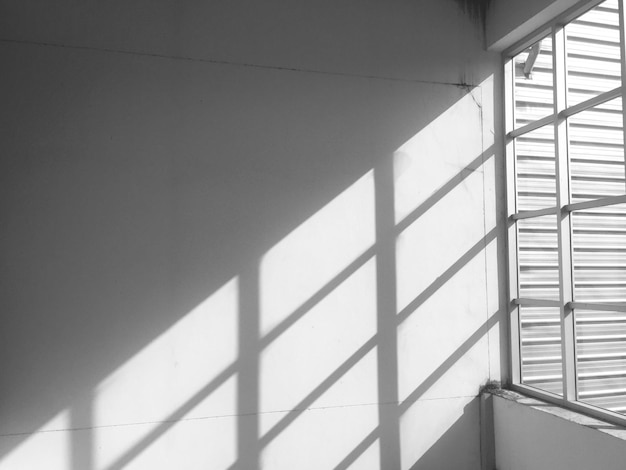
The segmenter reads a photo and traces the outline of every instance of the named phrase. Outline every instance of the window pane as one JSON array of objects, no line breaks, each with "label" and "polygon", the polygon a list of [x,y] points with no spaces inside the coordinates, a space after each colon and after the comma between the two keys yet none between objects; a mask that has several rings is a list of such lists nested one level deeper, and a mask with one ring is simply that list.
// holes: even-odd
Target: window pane
[{"label": "window pane", "polygon": [[559,300],[558,257],[558,245],[556,217],[551,215],[520,220],[517,222],[518,232],[519,293],[520,298]]},{"label": "window pane", "polygon": [[518,137],[515,141],[515,146],[517,181],[517,210],[519,211],[539,209],[556,206],[555,152],[554,137],[554,125],[548,125]]},{"label": "window pane", "polygon": [[544,117],[553,113],[553,75],[552,52],[552,40],[550,36],[539,41],[519,54],[514,58],[515,76],[515,128],[520,127],[530,122]]},{"label": "window pane", "polygon": [[622,99],[618,98],[609,102],[574,115],[569,120],[570,162],[572,203],[609,196],[624,194],[625,185],[624,172],[624,158],[622,104]]},{"label": "window pane", "polygon": [[[575,330],[567,330],[568,340],[574,339],[576,354],[567,368],[575,368],[578,399],[590,404],[626,414],[626,312],[593,310],[603,304],[608,309],[622,308],[606,304],[615,302],[626,305],[626,203],[571,212],[571,233],[561,234],[571,238],[571,247],[560,253],[567,270],[559,266],[559,243],[556,214],[516,220],[517,240],[518,299],[537,299],[533,307],[519,306],[520,331],[521,383],[563,396],[562,326],[559,303],[551,303],[552,307],[539,307],[545,300],[582,302],[587,309],[577,309],[574,313]],[[558,199],[556,169],[563,168],[560,206],[626,194],[626,170],[624,133],[623,96],[567,116],[563,137],[556,143],[553,123],[546,119],[549,124],[514,138],[514,170],[515,212],[519,213],[556,207]],[[566,99],[566,109],[622,87],[621,17],[618,0],[605,0],[564,27],[565,49],[556,48],[566,56],[555,57],[551,36],[547,36],[514,57],[513,101],[515,130],[555,113],[553,81],[556,77]],[[565,66],[565,76],[555,77],[552,60]],[[566,282],[568,299],[561,299],[562,282]],[[570,282],[574,298],[569,298]]]},{"label": "window pane", "polygon": [[561,395],[562,391],[561,331],[560,326],[560,313],[558,308],[550,307],[528,307],[520,306],[520,313],[522,382],[528,385]]},{"label": "window pane", "polygon": [[585,310],[575,310],[576,325],[577,371],[579,400],[620,413],[626,412],[626,313]]},{"label": "window pane", "polygon": [[567,54],[567,82],[568,86],[567,105],[571,106],[615,88],[621,85],[620,76],[621,72],[619,34],[619,16],[617,0],[608,0],[589,11],[565,27]]},{"label": "window pane", "polygon": [[572,212],[572,224],[573,234],[572,239],[574,275],[574,300],[584,302],[626,302],[626,204],[616,205],[582,211]]}]

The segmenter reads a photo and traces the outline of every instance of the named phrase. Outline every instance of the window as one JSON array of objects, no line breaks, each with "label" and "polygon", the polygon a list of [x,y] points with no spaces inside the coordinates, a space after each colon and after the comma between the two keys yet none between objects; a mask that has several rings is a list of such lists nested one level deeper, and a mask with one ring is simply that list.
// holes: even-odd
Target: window
[{"label": "window", "polygon": [[510,276],[512,376],[515,387],[529,393],[615,421],[626,424],[626,192],[622,82],[625,72],[623,0],[590,1],[583,10],[568,12],[532,38],[505,54],[506,109]]}]

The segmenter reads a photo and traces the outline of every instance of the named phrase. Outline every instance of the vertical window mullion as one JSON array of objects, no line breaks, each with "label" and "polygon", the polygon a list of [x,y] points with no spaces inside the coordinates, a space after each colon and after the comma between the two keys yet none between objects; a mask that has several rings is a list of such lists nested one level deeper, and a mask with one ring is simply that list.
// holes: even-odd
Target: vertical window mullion
[{"label": "vertical window mullion", "polygon": [[[626,103],[624,103],[624,97],[626,94],[626,85],[625,81],[626,73],[626,33],[625,35],[626,14],[624,6],[624,0],[618,0],[619,10],[619,21],[620,43],[621,71],[622,108],[622,117],[624,137],[624,142],[626,146]],[[625,171],[626,169],[626,154],[625,156]]]},{"label": "vertical window mullion", "polygon": [[[509,319],[511,379],[513,383],[521,383],[521,334],[519,308],[516,304],[510,303]],[[509,299],[519,298],[519,272],[517,222],[508,218],[507,234],[508,238],[508,262],[509,284]],[[507,138],[505,143],[506,147],[505,153],[507,169],[507,211],[508,217],[517,212],[516,168],[515,145],[515,139]],[[514,129],[515,115],[515,108],[514,95],[515,79],[514,60],[511,59],[506,63],[504,73],[505,98],[504,102],[505,130],[505,136]]]},{"label": "vertical window mullion", "polygon": [[562,367],[563,379],[563,398],[567,401],[573,401],[577,400],[576,385],[575,352],[574,325],[573,312],[569,306],[573,298],[571,247],[570,212],[563,210],[564,206],[570,203],[568,143],[567,128],[567,119],[560,114],[567,106],[566,99],[567,93],[565,28],[561,25],[555,25],[552,30],[553,38],[553,69],[555,114],[555,142],[557,206],[561,209],[557,217],[560,298]]}]

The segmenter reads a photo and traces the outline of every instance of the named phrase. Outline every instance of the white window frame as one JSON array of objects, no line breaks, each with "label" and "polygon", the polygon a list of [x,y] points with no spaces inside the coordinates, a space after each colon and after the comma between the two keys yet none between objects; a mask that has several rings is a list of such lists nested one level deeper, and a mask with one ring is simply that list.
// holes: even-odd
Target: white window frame
[{"label": "white window frame", "polygon": [[[566,104],[566,74],[565,25],[600,3],[604,0],[591,0],[581,2],[503,52],[504,76],[505,155],[506,159],[509,311],[511,383],[510,387],[514,390],[621,425],[626,427],[626,415],[601,408],[579,401],[577,395],[574,308],[587,308],[597,310],[626,311],[626,304],[584,304],[575,302],[573,295],[571,236],[571,215],[573,211],[626,202],[626,187],[624,195],[603,198],[575,204],[570,203],[568,168],[568,157],[567,118],[602,103],[621,97],[623,101],[622,116],[626,133],[626,107],[624,101],[626,94],[626,67],[625,0],[619,0],[621,68],[622,81],[621,86],[568,108]],[[557,395],[522,383],[521,371],[522,367],[519,306],[559,307],[560,311],[563,395]],[[560,297],[558,301],[519,298],[517,220],[543,215],[557,215]],[[556,173],[556,206],[545,209],[517,212],[517,201],[514,138],[547,125],[554,125]],[[553,86],[554,112],[548,116],[515,129],[514,86],[515,82],[514,57],[541,39],[551,35],[553,44]]]}]

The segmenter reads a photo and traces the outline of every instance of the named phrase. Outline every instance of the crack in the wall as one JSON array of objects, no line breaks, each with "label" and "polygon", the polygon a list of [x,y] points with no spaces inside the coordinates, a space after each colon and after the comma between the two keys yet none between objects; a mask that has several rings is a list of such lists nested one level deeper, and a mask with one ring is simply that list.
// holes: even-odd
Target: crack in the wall
[{"label": "crack in the wall", "polygon": [[352,78],[433,85],[454,86],[468,91],[474,89],[477,85],[466,83],[464,79],[460,82],[429,80],[414,78],[404,78],[400,77],[342,72],[267,64],[232,61],[227,60],[163,54],[151,52],[147,52],[99,47],[35,41],[0,38],[0,43],[16,44],[90,51],[144,57],[149,57],[157,59],[173,60],[211,64],[216,65],[262,69],[289,72],[305,73]]},{"label": "crack in the wall", "polygon": [[[476,105],[479,111],[479,117],[481,128],[482,130],[483,120],[483,110],[481,102],[480,103],[473,94],[473,90],[477,88],[478,86],[466,82],[464,78],[460,79],[459,83],[455,84],[456,87],[462,90],[468,95],[470,96]],[[482,95],[482,89],[481,92]]]}]

